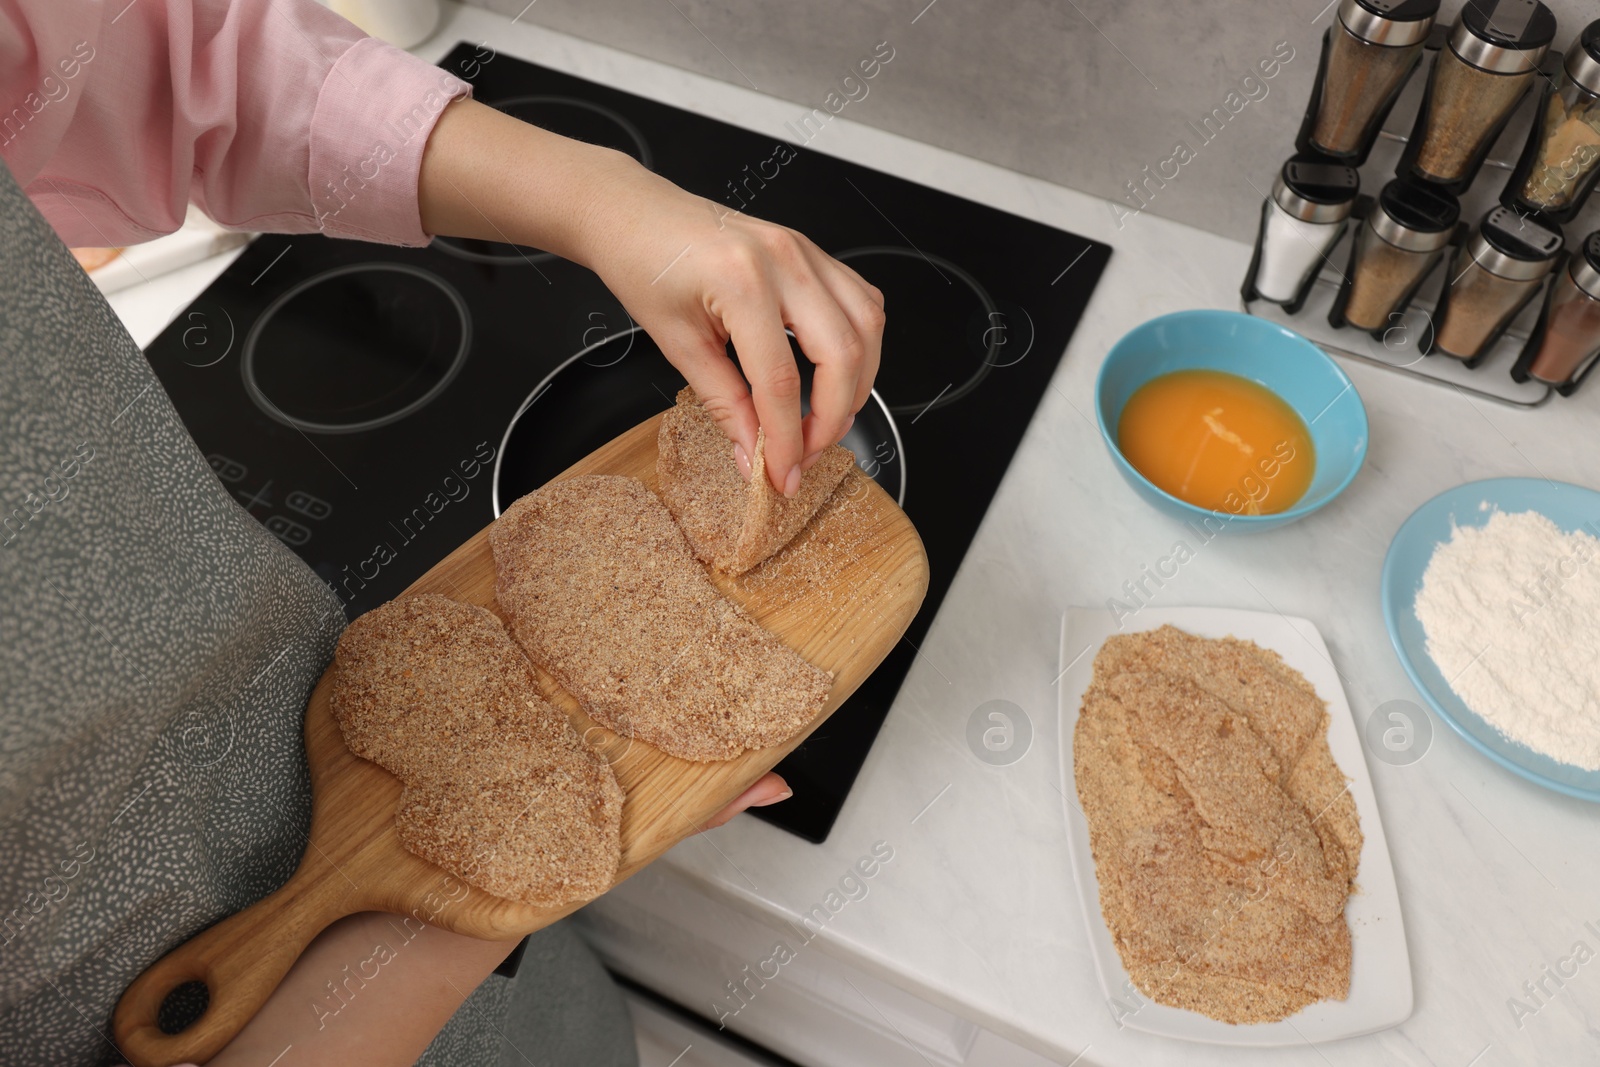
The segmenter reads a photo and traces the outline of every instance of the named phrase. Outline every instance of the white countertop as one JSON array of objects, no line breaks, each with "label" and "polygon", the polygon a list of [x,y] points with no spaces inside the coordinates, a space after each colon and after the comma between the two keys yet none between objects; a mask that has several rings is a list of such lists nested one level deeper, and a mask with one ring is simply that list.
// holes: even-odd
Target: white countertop
[{"label": "white countertop", "polygon": [[[1600,961],[1590,961],[1534,1016],[1516,1026],[1507,1001],[1582,942],[1600,953],[1600,892],[1600,808],[1538,788],[1487,762],[1436,719],[1431,751],[1409,767],[1368,759],[1398,878],[1416,989],[1415,1014],[1396,1030],[1317,1047],[1241,1051],[1180,1043],[1117,1028],[1096,982],[1066,851],[1055,689],[1059,616],[1068,604],[1102,604],[1182,536],[1181,526],[1138,500],[1112,467],[1091,417],[1092,384],[1101,356],[1130,327],[1169,310],[1235,307],[1248,247],[1144,213],[1118,230],[1107,202],[838,118],[810,146],[1109,243],[1114,255],[827,844],[817,847],[749,817],[679,846],[659,861],[696,880],[708,893],[794,919],[879,839],[891,843],[896,857],[874,881],[870,896],[834,917],[816,944],[863,969],[1062,1063],[1126,1065],[1563,1065],[1600,1062]],[[1379,568],[1390,537],[1412,510],[1442,489],[1484,476],[1540,476],[1600,487],[1600,386],[1529,412],[1490,403],[1363,364],[1345,363],[1371,416],[1371,447],[1365,468],[1341,498],[1311,518],[1265,534],[1223,534],[1159,591],[1154,603],[1276,610],[1316,622],[1345,678],[1358,724],[1389,699],[1420,700],[1392,653],[1379,609]],[[777,136],[797,105],[472,9],[451,9],[439,34],[416,51],[434,60],[461,38]],[[110,298],[143,345],[232,259],[225,255]],[[995,698],[1023,707],[1035,731],[1030,751],[1010,767],[980,763],[964,739],[972,710]],[[891,67],[874,92],[894,92]]]}]

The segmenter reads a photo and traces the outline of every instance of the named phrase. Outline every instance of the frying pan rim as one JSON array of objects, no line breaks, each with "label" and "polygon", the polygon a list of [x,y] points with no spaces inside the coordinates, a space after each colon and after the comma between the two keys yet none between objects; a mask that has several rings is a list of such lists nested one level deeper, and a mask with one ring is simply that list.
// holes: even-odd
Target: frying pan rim
[{"label": "frying pan rim", "polygon": [[[568,367],[599,348],[621,338],[645,332],[642,326],[635,325],[584,347],[566,359],[546,375],[526,397],[508,422],[495,455],[491,486],[491,504],[494,518],[498,519],[503,511],[500,499],[500,477],[502,464],[512,435],[521,419],[547,387]],[[887,423],[893,439],[896,457],[900,464],[900,476],[896,504],[903,508],[908,478],[907,466],[904,447],[898,424],[888,406],[875,388],[870,393],[870,397]],[[793,331],[786,328],[785,333],[793,339]]]}]

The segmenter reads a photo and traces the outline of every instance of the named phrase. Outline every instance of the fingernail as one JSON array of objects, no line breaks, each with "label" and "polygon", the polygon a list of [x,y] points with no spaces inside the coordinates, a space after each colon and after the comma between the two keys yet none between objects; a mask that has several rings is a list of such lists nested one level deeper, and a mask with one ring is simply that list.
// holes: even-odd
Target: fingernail
[{"label": "fingernail", "polygon": [[855,415],[853,414],[848,416],[844,424],[843,429],[840,434],[841,438],[850,430],[854,423],[855,419]]},{"label": "fingernail", "polygon": [[793,792],[789,789],[785,789],[784,791],[767,799],[753,803],[751,806],[756,807],[763,807],[778,803],[793,796]]},{"label": "fingernail", "polygon": [[792,498],[796,495],[800,485],[802,472],[799,465],[795,465],[789,472],[785,480],[783,495],[787,498]]},{"label": "fingernail", "polygon": [[735,442],[733,448],[733,452],[736,464],[744,480],[748,481],[751,476],[751,466],[749,456],[742,444]]},{"label": "fingernail", "polygon": [[808,471],[816,462],[820,457],[820,452],[815,452],[805,457],[801,462],[800,467],[802,471]]}]

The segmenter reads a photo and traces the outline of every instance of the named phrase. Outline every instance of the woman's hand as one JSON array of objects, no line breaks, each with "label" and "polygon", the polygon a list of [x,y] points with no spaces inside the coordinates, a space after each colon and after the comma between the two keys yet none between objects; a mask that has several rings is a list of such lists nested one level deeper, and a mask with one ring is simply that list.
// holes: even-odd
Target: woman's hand
[{"label": "woman's hand", "polygon": [[[826,447],[838,441],[868,398],[879,362],[884,319],[883,293],[795,231],[740,214],[678,188],[621,153],[559,137],[471,101],[458,101],[445,110],[429,139],[419,184],[423,226],[427,232],[512,241],[546,249],[594,269],[685,377],[730,439],[747,474],[758,425],[765,430],[767,476],[787,496],[797,490],[801,472]],[[785,335],[788,326],[815,367],[809,416],[800,415],[800,377]],[[730,338],[738,353],[743,378],[724,352]]]},{"label": "woman's hand", "polygon": [[[788,496],[798,489],[801,471],[826,447],[838,441],[868,398],[879,363],[884,317],[882,293],[794,230],[741,215],[684,191],[623,156],[596,195],[601,204],[585,234],[592,266],[694,388],[704,405],[735,444],[735,454],[747,476],[758,425],[766,430],[766,467],[773,485]],[[802,420],[800,410],[801,379],[784,328],[792,329],[804,354],[815,364],[810,413]],[[732,339],[744,376],[727,358],[725,346]]]},{"label": "woman's hand", "polygon": [[736,815],[751,807],[762,807],[782,801],[793,795],[784,778],[773,772],[768,772],[731,803],[697,829],[703,831],[720,827],[729,821]]}]

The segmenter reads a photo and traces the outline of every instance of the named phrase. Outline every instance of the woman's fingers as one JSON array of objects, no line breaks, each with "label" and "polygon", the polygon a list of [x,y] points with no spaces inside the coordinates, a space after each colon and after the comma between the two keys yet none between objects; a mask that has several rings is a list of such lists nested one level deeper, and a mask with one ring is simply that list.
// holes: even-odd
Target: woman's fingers
[{"label": "woman's fingers", "polygon": [[832,258],[818,249],[819,253],[835,268],[857,283],[881,311],[885,308],[885,297],[881,290],[866,279],[846,263]]},{"label": "woman's fingers", "polygon": [[800,485],[800,462],[803,457],[800,408],[801,379],[783,327],[782,317],[770,291],[747,290],[742,299],[735,301],[722,317],[750,386],[754,407],[765,435],[765,457],[767,474],[773,486],[786,496],[793,496]]},{"label": "woman's fingers", "polygon": [[779,802],[791,796],[792,792],[783,778],[773,772],[768,772],[735,800],[698,828],[702,831],[718,827],[732,819],[735,815],[752,807],[761,807]]},{"label": "woman's fingers", "polygon": [[661,349],[694,390],[702,405],[730,440],[735,443],[735,457],[742,475],[748,480],[758,427],[758,414],[745,381],[738,369],[727,357],[725,345],[717,340],[686,329],[665,334],[661,339]]},{"label": "woman's fingers", "polygon": [[[853,387],[848,403],[848,414],[855,414],[867,402],[880,364],[882,341],[886,321],[882,293],[845,265],[834,260],[813,246],[815,269],[829,296],[847,318],[859,344],[859,351],[855,361]],[[828,436],[821,425],[807,428],[807,455],[837,442],[844,431],[842,424],[836,436]],[[822,361],[809,348],[806,354],[820,365]],[[813,397],[813,412],[817,402]]]},{"label": "woman's fingers", "polygon": [[785,294],[785,315],[806,358],[815,365],[810,392],[810,412],[803,421],[803,453],[807,461],[843,436],[847,421],[854,413],[859,374],[866,355],[867,343],[835,298],[817,278],[792,284]]}]

